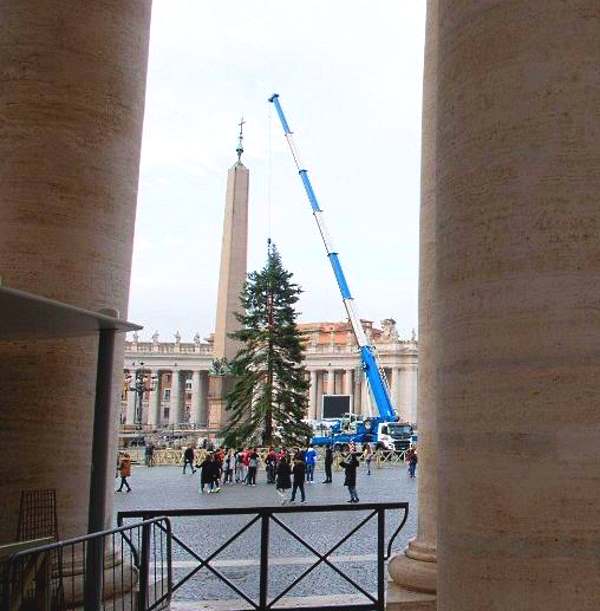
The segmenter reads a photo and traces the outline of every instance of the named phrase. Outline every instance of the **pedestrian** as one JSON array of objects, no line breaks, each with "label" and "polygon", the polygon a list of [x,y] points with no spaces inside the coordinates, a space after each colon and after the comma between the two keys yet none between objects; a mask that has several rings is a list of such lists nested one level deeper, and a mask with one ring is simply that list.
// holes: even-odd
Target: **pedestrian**
[{"label": "pedestrian", "polygon": [[350,498],[349,503],[358,503],[359,499],[357,495],[356,487],[357,475],[357,470],[359,463],[355,453],[350,452],[339,465],[345,469],[345,477],[344,486],[348,487],[348,490],[350,494]]},{"label": "pedestrian", "polygon": [[185,449],[183,457],[184,461],[183,468],[183,473],[185,475],[187,466],[189,465],[191,469],[193,474],[195,473],[194,458],[194,445],[190,445]]},{"label": "pedestrian", "polygon": [[311,443],[304,454],[304,459],[306,467],[306,479],[307,483],[314,484],[314,472],[316,464],[318,458],[318,454]]},{"label": "pedestrian", "polygon": [[145,465],[148,467],[153,467],[154,465],[154,446],[151,441],[145,448]]},{"label": "pedestrian", "polygon": [[207,485],[209,493],[220,492],[219,481],[219,477],[220,471],[219,466],[213,454],[211,452],[201,464],[201,487],[200,489],[201,495],[204,491],[204,486]]},{"label": "pedestrian", "polygon": [[371,446],[368,442],[363,445],[363,457],[366,464],[367,471],[367,475],[370,476],[371,474],[371,463],[373,456],[373,451]]},{"label": "pedestrian", "polygon": [[306,472],[306,467],[303,454],[297,451],[294,457],[293,462],[294,462],[292,470],[293,476],[293,480],[292,493],[290,501],[293,504],[295,500],[297,490],[300,490],[301,498],[301,502],[304,503],[306,499],[304,487],[304,483]]},{"label": "pedestrian", "polygon": [[248,485],[252,486],[256,486],[256,476],[259,463],[259,456],[255,447],[249,454],[248,461],[248,472],[247,481]]},{"label": "pedestrian", "polygon": [[243,470],[242,455],[243,449],[238,449],[235,453],[234,470],[235,482],[238,483],[243,480]]},{"label": "pedestrian", "polygon": [[131,476],[131,459],[129,454],[125,452],[121,456],[119,461],[118,472],[121,479],[120,486],[117,490],[117,492],[121,492],[124,485],[127,489],[127,493],[131,492],[131,488],[126,478]]},{"label": "pedestrian", "polygon": [[246,485],[248,485],[248,475],[250,455],[250,450],[247,448],[245,448],[242,453],[242,464],[243,470],[242,468],[243,475],[242,482]]},{"label": "pedestrian", "polygon": [[404,460],[408,463],[408,472],[410,478],[415,478],[418,461],[418,457],[416,447],[411,446],[407,452]]},{"label": "pedestrian", "polygon": [[226,454],[224,460],[223,467],[224,465],[224,475],[223,484],[233,484],[233,475],[235,459],[234,453],[232,449],[229,449]]},{"label": "pedestrian", "polygon": [[277,455],[273,447],[271,447],[268,452],[266,456],[265,461],[267,477],[267,483],[270,484],[275,483],[276,472],[277,460]]},{"label": "pedestrian", "polygon": [[282,506],[287,503],[287,491],[292,487],[291,482],[291,468],[288,461],[287,456],[283,456],[277,465],[276,470],[276,489],[281,501]]},{"label": "pedestrian", "polygon": [[325,480],[322,482],[326,484],[328,483],[332,483],[332,474],[333,454],[333,450],[331,445],[327,445],[325,452],[324,462],[325,474]]}]

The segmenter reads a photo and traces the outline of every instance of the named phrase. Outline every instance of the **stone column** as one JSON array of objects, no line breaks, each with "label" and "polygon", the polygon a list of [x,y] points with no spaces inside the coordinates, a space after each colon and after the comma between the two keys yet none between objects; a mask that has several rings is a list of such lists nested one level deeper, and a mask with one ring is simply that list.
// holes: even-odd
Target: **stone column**
[{"label": "stone column", "polygon": [[197,425],[200,424],[201,412],[201,374],[200,370],[193,370],[192,375],[191,407],[190,422]]},{"label": "stone column", "polygon": [[[439,358],[433,327],[434,305],[434,283],[436,279],[436,240],[435,227],[437,206],[436,197],[436,135],[437,107],[436,90],[438,42],[438,20],[439,0],[427,0],[426,40],[423,95],[421,201],[420,224],[419,311],[419,368],[417,418],[419,437],[418,449],[419,463],[417,479],[418,495],[417,535],[402,554],[398,554],[389,561],[388,568],[394,583],[387,591],[388,609],[401,609],[418,596],[423,609],[436,609],[435,595],[437,588],[437,504],[438,500],[437,481],[438,468],[436,419],[437,415],[436,379],[436,369]],[[467,589],[471,584],[463,582],[462,586]],[[454,609],[463,609],[459,604]]]},{"label": "stone column", "polygon": [[150,372],[157,376],[155,389],[149,393],[149,403],[148,424],[155,427],[160,426],[161,422],[161,383],[161,372],[158,370]]},{"label": "stone column", "polygon": [[600,73],[599,69],[600,7],[596,1],[548,0],[541,5],[524,0],[500,3],[441,1],[438,86],[436,268],[434,329],[438,355],[436,392],[439,408],[439,610],[471,611],[486,609],[600,609],[600,576],[597,551],[600,542],[598,433],[600,426],[598,361],[600,273],[600,146]]},{"label": "stone column", "polygon": [[335,394],[335,371],[332,367],[327,370],[327,395],[331,395]]},{"label": "stone column", "polygon": [[323,370],[317,370],[316,400],[316,413],[318,414],[318,418],[322,418],[322,397],[324,393],[323,391],[324,387]]},{"label": "stone column", "polygon": [[364,376],[361,380],[361,415],[366,416],[370,416],[370,399],[369,395],[370,393],[368,388],[368,384]]},{"label": "stone column", "polygon": [[309,418],[313,419],[317,419],[317,408],[316,404],[317,384],[317,370],[310,370],[310,377],[309,398]]},{"label": "stone column", "polygon": [[344,394],[348,395],[352,395],[353,381],[352,375],[354,371],[351,369],[346,369],[344,373]]},{"label": "stone column", "polygon": [[395,404],[400,420],[405,422],[411,420],[413,409],[415,391],[414,380],[414,371],[411,365],[405,365],[394,370],[394,377],[397,378]]},{"label": "stone column", "polygon": [[171,425],[180,423],[183,418],[183,397],[181,379],[181,372],[173,369],[171,379],[170,407],[169,414],[169,424]]},{"label": "stone column", "polygon": [[[104,0],[75,6],[70,0],[0,2],[0,105],[2,112],[0,147],[0,273],[4,285],[38,294],[92,310],[115,307],[125,319],[127,311],[143,115],[151,1]],[[12,449],[0,465],[3,503],[0,515],[0,541],[12,541],[16,532],[21,489],[54,488],[57,492],[60,534],[63,539],[87,532],[93,410],[96,372],[97,338],[88,338],[0,344],[0,447]],[[115,433],[112,449],[116,446],[123,345],[120,339],[116,346],[113,398]],[[115,457],[112,450],[103,469],[114,470]],[[35,431],[33,445],[26,441],[24,431]],[[57,451],[57,443],[68,443],[68,451]]]},{"label": "stone column", "polygon": [[[128,387],[127,394],[126,422],[125,420],[126,426],[135,426],[135,413],[137,400],[137,396],[135,391]],[[133,380],[129,383],[131,387],[133,384]]]},{"label": "stone column", "polygon": [[400,400],[400,384],[399,386],[400,378],[399,367],[393,367],[391,371],[392,372],[391,379],[391,387],[390,389],[392,402],[394,406],[397,410]]},{"label": "stone column", "polygon": [[364,375],[360,370],[354,376],[353,408],[353,413],[357,415],[362,414],[362,387]]},{"label": "stone column", "polygon": [[200,425],[205,426],[208,424],[208,404],[209,382],[209,378],[208,371],[200,371],[200,417],[199,421]]}]

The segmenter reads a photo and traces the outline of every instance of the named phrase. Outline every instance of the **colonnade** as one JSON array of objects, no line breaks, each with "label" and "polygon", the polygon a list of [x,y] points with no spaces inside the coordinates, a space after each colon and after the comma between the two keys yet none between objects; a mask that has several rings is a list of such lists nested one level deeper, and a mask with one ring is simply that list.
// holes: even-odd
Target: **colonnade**
[{"label": "colonnade", "polygon": [[[324,395],[352,395],[352,410],[354,414],[365,416],[376,415],[370,394],[361,367],[356,366],[341,368],[337,367],[309,368],[310,383],[308,419],[322,419],[322,399]],[[385,369],[387,379],[393,403],[402,421],[416,422],[416,391],[417,369],[416,363],[408,363],[401,366],[390,367]]]},{"label": "colonnade", "polygon": [[[144,368],[144,375],[155,378],[154,387],[145,392],[142,407],[142,424],[151,426],[179,424],[185,422],[199,426],[206,426],[208,422],[208,370],[193,370],[149,368]],[[127,405],[125,412],[125,425],[132,427],[135,423],[136,395],[135,391],[128,390],[126,399]],[[190,381],[191,402],[188,416],[185,412],[188,381]],[[165,390],[169,390],[169,399],[165,398]],[[170,409],[166,418],[164,408]],[[134,375],[136,371],[131,371],[129,375]]]},{"label": "colonnade", "polygon": [[[155,378],[154,388],[147,390],[144,394],[142,405],[142,424],[151,426],[170,425],[188,422],[197,426],[208,426],[208,370],[193,370],[144,367],[144,374],[148,379]],[[359,366],[341,368],[337,367],[315,368],[308,368],[310,384],[308,395],[308,411],[307,416],[310,420],[322,418],[322,400],[324,395],[350,395],[353,414],[364,416],[377,415],[362,371]],[[390,388],[391,395],[401,420],[415,423],[417,363],[386,368],[386,375]],[[126,394],[126,407],[123,421],[126,426],[136,425],[136,391],[128,390]],[[186,393],[190,393],[189,414],[186,413]],[[126,370],[126,374],[134,378],[138,369]],[[165,390],[170,391],[167,397]],[[169,410],[166,416],[165,407]]]}]

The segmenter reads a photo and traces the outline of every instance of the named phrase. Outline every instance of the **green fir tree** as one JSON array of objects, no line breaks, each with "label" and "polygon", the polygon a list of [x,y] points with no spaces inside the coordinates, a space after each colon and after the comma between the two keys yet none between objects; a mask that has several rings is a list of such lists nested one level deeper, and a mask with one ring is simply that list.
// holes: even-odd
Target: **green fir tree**
[{"label": "green fir tree", "polygon": [[303,361],[303,337],[296,324],[297,313],[295,309],[301,290],[291,279],[293,275],[283,267],[280,255],[274,245],[270,245],[266,264],[262,270],[248,274],[248,279],[240,297],[243,314],[235,314],[241,325],[240,330],[230,335],[244,345],[229,364],[231,374],[235,377],[235,384],[227,398],[228,424],[224,429],[224,443],[230,447],[245,444],[260,444],[267,446],[278,444],[288,445],[305,443],[312,434],[310,427],[303,421],[307,410],[307,393],[309,386]]}]

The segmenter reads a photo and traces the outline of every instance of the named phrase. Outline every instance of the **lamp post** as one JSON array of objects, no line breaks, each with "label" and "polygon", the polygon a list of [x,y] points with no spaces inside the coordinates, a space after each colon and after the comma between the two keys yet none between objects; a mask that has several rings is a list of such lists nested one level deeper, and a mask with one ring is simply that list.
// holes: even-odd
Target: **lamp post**
[{"label": "lamp post", "polygon": [[[142,428],[142,419],[143,401],[144,393],[148,392],[155,391],[157,387],[158,377],[155,375],[147,376],[144,370],[144,362],[140,361],[140,368],[136,370],[135,379],[130,376],[127,379],[128,390],[135,393],[135,401],[134,420],[135,428],[139,430]],[[136,366],[134,361],[133,365]]]}]

